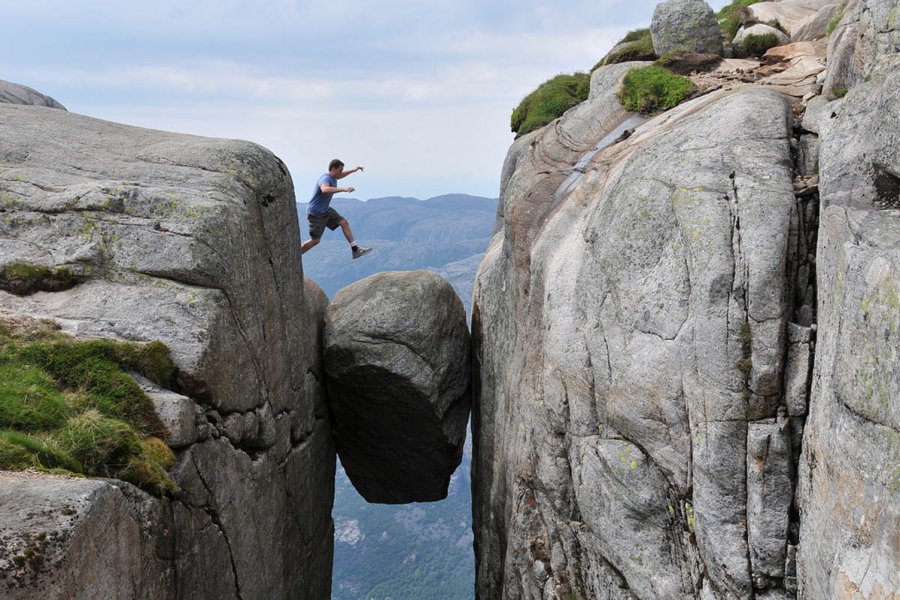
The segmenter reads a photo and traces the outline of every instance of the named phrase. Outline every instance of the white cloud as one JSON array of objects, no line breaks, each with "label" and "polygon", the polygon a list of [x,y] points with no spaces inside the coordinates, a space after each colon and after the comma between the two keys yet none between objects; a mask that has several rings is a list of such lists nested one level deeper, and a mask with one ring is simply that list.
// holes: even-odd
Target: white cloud
[{"label": "white cloud", "polygon": [[332,156],[368,166],[355,184],[362,198],[390,195],[426,196],[455,191],[496,195],[503,156],[512,138],[508,125],[512,108],[541,82],[561,72],[589,69],[630,28],[649,25],[653,0],[497,0],[488,4],[479,0],[395,1],[388,5],[357,0],[271,0],[263,3],[246,0],[149,1],[91,0],[75,3],[46,0],[32,0],[7,6],[0,31],[10,52],[0,59],[0,78],[21,82],[53,96],[74,111],[141,126],[204,135],[249,139],[269,147],[286,161],[300,190],[318,175]]}]

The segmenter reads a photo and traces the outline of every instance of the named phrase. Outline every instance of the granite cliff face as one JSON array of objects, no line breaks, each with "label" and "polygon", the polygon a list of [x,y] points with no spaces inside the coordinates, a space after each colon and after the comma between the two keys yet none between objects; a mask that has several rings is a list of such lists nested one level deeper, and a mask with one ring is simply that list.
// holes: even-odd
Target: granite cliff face
[{"label": "granite cliff face", "polygon": [[[298,254],[298,225],[291,180],[284,165],[267,150],[247,142],[208,139],[128,127],[39,106],[0,103],[0,262],[66,268],[81,281],[71,289],[20,296],[0,291],[0,312],[16,318],[46,319],[74,336],[165,342],[178,369],[177,390],[154,389],[144,381],[170,432],[168,443],[178,451],[172,477],[181,490],[173,497],[156,498],[116,480],[82,480],[6,472],[0,475],[0,596],[7,598],[326,598],[330,588],[334,452],[324,391],[320,341],[326,297],[314,284],[304,282]],[[13,561],[14,556],[34,557],[39,552],[41,561]]]},{"label": "granite cliff face", "polygon": [[[900,399],[897,284],[900,255],[900,128],[896,104],[900,68],[896,2],[871,1],[849,4],[833,38],[775,48],[768,64],[728,61],[706,77],[708,92],[644,123],[623,112],[614,94],[629,65],[604,67],[594,73],[590,98],[552,124],[515,141],[504,164],[498,227],[475,282],[473,324],[475,391],[473,485],[478,597],[483,598],[889,598],[898,593],[900,487],[898,483]],[[813,7],[795,29],[807,36],[818,13],[834,7]]]}]

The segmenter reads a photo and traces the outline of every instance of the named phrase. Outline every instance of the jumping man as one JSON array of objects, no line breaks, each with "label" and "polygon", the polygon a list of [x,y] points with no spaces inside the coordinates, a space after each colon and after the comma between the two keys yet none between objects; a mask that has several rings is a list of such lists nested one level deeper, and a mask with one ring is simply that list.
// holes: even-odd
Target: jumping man
[{"label": "jumping man", "polygon": [[351,193],[356,189],[352,187],[337,188],[337,181],[357,171],[364,171],[363,167],[358,166],[348,171],[344,171],[344,162],[334,158],[329,164],[328,173],[322,175],[318,180],[307,210],[310,239],[304,242],[301,247],[301,255],[319,243],[326,227],[334,231],[339,225],[351,247],[353,260],[371,252],[372,248],[359,247],[354,240],[348,221],[334,209],[329,206],[334,193],[345,192]]}]

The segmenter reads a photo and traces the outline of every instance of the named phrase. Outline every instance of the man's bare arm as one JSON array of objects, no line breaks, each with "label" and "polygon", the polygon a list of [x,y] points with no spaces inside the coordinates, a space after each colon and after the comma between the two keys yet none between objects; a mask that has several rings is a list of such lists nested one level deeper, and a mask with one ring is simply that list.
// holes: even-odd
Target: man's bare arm
[{"label": "man's bare arm", "polygon": [[331,194],[335,193],[346,192],[350,193],[356,190],[352,187],[341,188],[329,186],[326,184],[320,184],[320,190],[325,194]]},{"label": "man's bare arm", "polygon": [[335,179],[341,179],[355,172],[364,170],[364,167],[360,166],[359,166],[347,171],[343,171],[335,177],[337,178]]}]

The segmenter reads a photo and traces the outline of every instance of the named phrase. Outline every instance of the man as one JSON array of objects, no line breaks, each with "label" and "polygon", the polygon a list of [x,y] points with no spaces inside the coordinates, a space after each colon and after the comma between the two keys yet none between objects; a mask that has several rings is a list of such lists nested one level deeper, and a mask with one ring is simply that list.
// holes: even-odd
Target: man
[{"label": "man", "polygon": [[307,214],[308,218],[310,239],[303,243],[301,247],[301,255],[319,243],[326,227],[333,231],[340,226],[352,250],[352,258],[356,259],[368,253],[373,249],[358,246],[354,239],[351,229],[347,220],[334,209],[330,207],[330,202],[334,193],[345,192],[352,193],[356,189],[352,187],[338,188],[337,181],[357,171],[364,171],[363,167],[358,166],[348,171],[344,171],[344,162],[334,158],[329,164],[327,173],[321,176],[317,182],[315,190],[308,206]]}]

